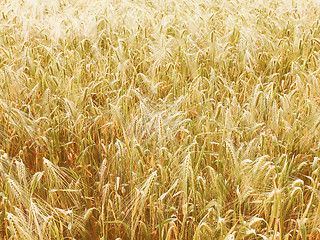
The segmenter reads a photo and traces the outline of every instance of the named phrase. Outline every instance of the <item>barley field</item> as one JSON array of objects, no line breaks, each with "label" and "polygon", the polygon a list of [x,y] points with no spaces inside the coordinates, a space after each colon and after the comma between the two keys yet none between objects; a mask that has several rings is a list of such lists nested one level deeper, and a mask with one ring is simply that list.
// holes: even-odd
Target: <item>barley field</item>
[{"label": "barley field", "polygon": [[23,240],[74,239],[131,239],[197,240],[208,239],[320,239],[320,11],[320,1],[312,0],[1,0],[0,8],[0,238]]}]

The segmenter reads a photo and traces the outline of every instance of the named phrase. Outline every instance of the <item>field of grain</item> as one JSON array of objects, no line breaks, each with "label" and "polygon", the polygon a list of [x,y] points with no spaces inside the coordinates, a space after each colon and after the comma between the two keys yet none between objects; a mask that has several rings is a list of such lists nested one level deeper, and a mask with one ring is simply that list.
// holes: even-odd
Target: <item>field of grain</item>
[{"label": "field of grain", "polygon": [[280,239],[320,239],[320,1],[313,0],[74,0],[1,0],[0,6],[0,238],[22,240],[73,239],[180,239]]}]

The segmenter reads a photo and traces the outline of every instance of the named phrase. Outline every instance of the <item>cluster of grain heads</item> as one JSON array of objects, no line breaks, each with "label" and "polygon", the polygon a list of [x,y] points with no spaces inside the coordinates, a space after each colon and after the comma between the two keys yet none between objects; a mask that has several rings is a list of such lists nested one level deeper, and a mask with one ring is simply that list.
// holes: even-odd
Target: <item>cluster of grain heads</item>
[{"label": "cluster of grain heads", "polygon": [[[19,160],[9,158],[4,152],[1,156],[1,189],[2,195],[1,208],[2,213],[1,220],[2,237],[18,239],[24,238],[29,239],[48,239],[54,237],[58,239],[66,235],[65,230],[69,236],[75,236],[85,233],[82,219],[79,214],[79,196],[80,189],[72,187],[72,183],[73,179],[67,175],[68,173],[52,164],[49,160],[44,159],[44,171],[31,174],[26,169],[23,163]],[[54,192],[59,193],[51,196]],[[50,172],[50,176],[46,175]]]},{"label": "cluster of grain heads", "polygon": [[[157,176],[157,171],[154,171],[149,177],[140,189],[137,189],[137,195],[133,201],[134,201],[131,215],[131,225],[132,223],[131,230],[131,239],[134,239],[135,237],[136,230],[140,221],[141,216],[144,210],[146,202],[150,199],[151,190],[153,186],[155,179]],[[148,204],[152,204],[150,201]]]}]

